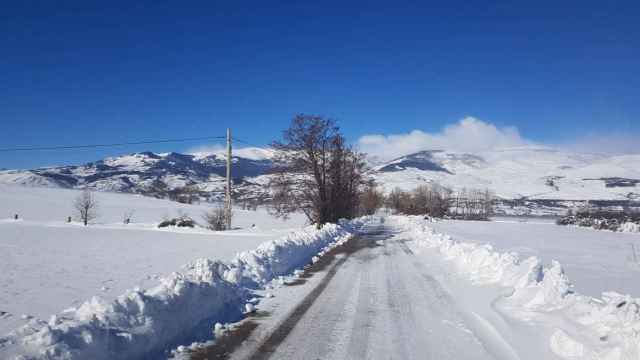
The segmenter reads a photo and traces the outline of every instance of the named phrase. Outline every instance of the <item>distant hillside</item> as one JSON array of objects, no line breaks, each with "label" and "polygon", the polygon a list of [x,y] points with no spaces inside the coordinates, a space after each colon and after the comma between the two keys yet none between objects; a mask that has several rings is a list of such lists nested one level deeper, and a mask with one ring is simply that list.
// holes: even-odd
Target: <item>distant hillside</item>
[{"label": "distant hillside", "polygon": [[[411,189],[421,184],[437,182],[454,190],[465,188],[488,188],[504,199],[535,200],[599,200],[620,201],[640,199],[640,155],[611,156],[565,152],[543,147],[520,147],[472,154],[451,152],[444,150],[421,151],[373,166],[372,176],[387,192],[396,187]],[[189,186],[215,199],[223,195],[226,155],[222,152],[190,154],[169,153],[161,154],[144,152],[110,158],[78,166],[66,166],[26,170],[0,170],[0,183],[67,188],[80,188],[87,187],[102,191],[124,192],[158,196],[173,189]],[[265,185],[269,178],[273,155],[271,150],[258,148],[237,149],[232,159],[236,198],[264,199],[269,196]]]},{"label": "distant hillside", "polygon": [[473,154],[457,153],[438,150],[417,152],[376,166],[375,178],[387,190],[397,187],[410,189],[422,184],[434,181],[455,190],[465,188],[488,188],[504,199],[625,200],[640,200],[640,155],[611,156],[565,152],[547,148],[535,147],[521,147]]},{"label": "distant hillside", "polygon": [[[0,171],[0,183],[30,186],[41,186],[65,188],[90,188],[100,191],[135,193],[163,197],[167,191],[188,186],[203,192],[210,193],[212,197],[220,197],[224,189],[224,177],[226,173],[226,156],[225,152],[211,153],[187,154],[171,153],[159,154],[148,152],[142,152],[129,155],[114,157],[78,166],[67,166],[44,168],[29,170]],[[246,191],[254,192],[256,187],[263,188],[251,182],[257,180],[262,175],[267,173],[272,166],[270,150],[251,148],[241,150],[232,157],[233,171],[233,180],[237,187],[237,195],[242,196]],[[258,192],[250,197],[261,197]]]}]

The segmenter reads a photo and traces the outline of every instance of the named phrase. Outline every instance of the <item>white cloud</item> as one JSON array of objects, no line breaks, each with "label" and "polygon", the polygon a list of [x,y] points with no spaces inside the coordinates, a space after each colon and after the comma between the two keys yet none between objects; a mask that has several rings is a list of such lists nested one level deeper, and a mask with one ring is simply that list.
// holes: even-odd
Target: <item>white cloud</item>
[{"label": "white cloud", "polygon": [[[359,150],[368,154],[374,160],[386,161],[409,154],[424,150],[444,150],[457,152],[476,153],[502,148],[526,146],[545,147],[569,151],[607,154],[611,155],[624,154],[640,154],[640,142],[634,134],[611,133],[607,134],[593,134],[580,137],[576,134],[576,139],[554,144],[536,142],[521,136],[517,128],[512,126],[499,127],[494,124],[472,117],[466,117],[457,122],[443,127],[440,131],[431,133],[416,129],[407,133],[383,135],[379,134],[370,134],[360,137],[357,142]],[[248,147],[244,148],[234,147],[234,154],[255,159],[264,159],[272,156],[272,151]],[[202,155],[213,154],[225,154],[225,146],[218,144],[195,147],[188,150],[187,153]]]},{"label": "white cloud", "polygon": [[530,145],[535,144],[521,137],[516,127],[497,127],[490,123],[471,117],[466,117],[458,122],[447,126],[437,133],[429,133],[419,130],[414,130],[406,134],[378,135],[364,135],[357,141],[360,150],[380,160],[388,160],[422,150],[445,150],[472,153],[507,147]]}]

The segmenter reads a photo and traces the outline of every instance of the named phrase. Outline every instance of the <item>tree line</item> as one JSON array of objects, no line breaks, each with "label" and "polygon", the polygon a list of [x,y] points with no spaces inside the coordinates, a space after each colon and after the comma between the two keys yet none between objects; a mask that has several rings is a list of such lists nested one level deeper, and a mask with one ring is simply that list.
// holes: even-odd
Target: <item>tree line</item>
[{"label": "tree line", "polygon": [[489,190],[469,189],[463,188],[462,190],[455,192],[437,183],[421,185],[410,191],[406,191],[396,187],[388,195],[383,197],[383,202],[384,206],[399,214],[412,215],[424,215],[437,218],[441,218],[446,217],[455,219],[470,220],[486,220],[492,215],[495,196]]}]

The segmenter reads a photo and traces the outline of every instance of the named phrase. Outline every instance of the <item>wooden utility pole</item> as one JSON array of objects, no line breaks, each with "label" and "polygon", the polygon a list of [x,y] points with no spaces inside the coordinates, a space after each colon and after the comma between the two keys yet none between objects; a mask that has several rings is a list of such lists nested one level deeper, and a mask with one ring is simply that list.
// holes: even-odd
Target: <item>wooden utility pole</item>
[{"label": "wooden utility pole", "polygon": [[231,168],[232,154],[231,133],[231,129],[227,127],[227,153],[226,182],[225,205],[225,216],[226,220],[227,230],[231,230],[232,203],[231,196]]}]

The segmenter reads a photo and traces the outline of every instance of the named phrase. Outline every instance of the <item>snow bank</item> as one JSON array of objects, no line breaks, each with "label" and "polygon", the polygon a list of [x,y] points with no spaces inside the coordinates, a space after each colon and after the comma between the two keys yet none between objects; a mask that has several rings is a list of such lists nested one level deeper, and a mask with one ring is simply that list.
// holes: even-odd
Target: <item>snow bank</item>
[{"label": "snow bank", "polygon": [[257,249],[241,253],[231,262],[230,268],[224,276],[227,281],[249,288],[259,287],[270,281],[276,277],[290,273],[297,268],[301,268],[306,264],[317,254],[322,252],[347,240],[360,227],[371,218],[366,217],[339,224],[326,224],[320,232],[311,227],[299,232],[291,233],[283,238],[261,244]]},{"label": "snow bank", "polygon": [[498,300],[495,305],[512,314],[519,315],[527,319],[537,316],[554,329],[548,345],[559,358],[576,359],[640,360],[640,299],[611,292],[604,293],[601,299],[580,295],[572,291],[572,287],[559,262],[553,261],[549,267],[544,267],[540,259],[532,257],[523,260],[515,253],[503,253],[496,251],[489,245],[481,245],[453,241],[450,236],[437,233],[430,228],[427,221],[419,217],[393,217],[388,221],[400,228],[420,245],[437,249],[447,260],[451,261],[459,272],[466,275],[476,284],[497,284],[514,289],[512,293]]},{"label": "snow bank", "polygon": [[248,294],[248,289],[262,286],[278,276],[287,274],[311,261],[314,256],[349,239],[368,219],[358,219],[353,221],[326,225],[320,230],[310,227],[291,233],[280,239],[264,243],[254,250],[241,253],[229,263],[207,259],[199,259],[183,267],[182,271],[173,273],[161,279],[159,286],[146,290],[134,289],[107,303],[95,297],[76,308],[72,308],[56,316],[52,316],[49,322],[34,320],[0,339],[0,359],[6,357],[45,359],[126,359],[161,356],[166,349],[182,344],[211,337],[213,323],[240,320]]}]

